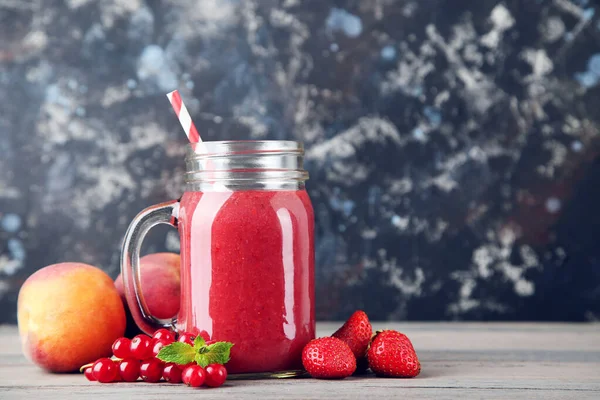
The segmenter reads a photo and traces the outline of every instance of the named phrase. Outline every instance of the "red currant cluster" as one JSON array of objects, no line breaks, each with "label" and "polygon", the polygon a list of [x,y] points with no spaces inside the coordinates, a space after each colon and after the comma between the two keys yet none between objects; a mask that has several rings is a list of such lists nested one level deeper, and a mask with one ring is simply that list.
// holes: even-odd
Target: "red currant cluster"
[{"label": "red currant cluster", "polygon": [[[203,385],[210,387],[219,387],[224,383],[227,377],[227,370],[222,364],[210,364],[205,369],[194,363],[183,365],[172,363],[166,363],[156,358],[160,350],[176,340],[175,334],[167,329],[158,329],[152,337],[141,334],[136,336],[131,340],[124,337],[119,338],[114,342],[112,347],[114,358],[100,358],[84,370],[84,374],[89,381],[97,381],[102,383],[121,382],[119,381],[134,382],[141,378],[144,382],[155,383],[162,379],[170,383],[183,383],[193,387],[199,387]],[[195,335],[186,332],[179,335],[177,341],[193,345]],[[209,337],[201,332],[202,337],[210,344]]]}]

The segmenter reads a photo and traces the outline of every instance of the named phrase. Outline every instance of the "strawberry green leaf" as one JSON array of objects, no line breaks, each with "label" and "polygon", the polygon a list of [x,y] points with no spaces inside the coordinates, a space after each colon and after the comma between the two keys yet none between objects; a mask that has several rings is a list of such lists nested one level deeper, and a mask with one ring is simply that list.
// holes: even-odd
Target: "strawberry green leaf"
[{"label": "strawberry green leaf", "polygon": [[157,358],[165,362],[172,362],[178,364],[187,364],[194,361],[196,350],[190,345],[186,343],[178,342],[174,342],[162,348],[158,353]]},{"label": "strawberry green leaf", "polygon": [[204,338],[200,335],[197,335],[194,341],[194,349],[197,350],[198,350],[204,346],[205,346],[205,342]]}]

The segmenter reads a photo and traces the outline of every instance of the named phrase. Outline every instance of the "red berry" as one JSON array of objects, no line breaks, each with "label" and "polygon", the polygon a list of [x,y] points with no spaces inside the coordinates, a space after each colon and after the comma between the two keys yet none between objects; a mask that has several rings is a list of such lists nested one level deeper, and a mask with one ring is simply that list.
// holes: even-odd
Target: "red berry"
[{"label": "red berry", "polygon": [[120,337],[113,342],[112,348],[113,354],[117,357],[122,359],[130,356],[130,348],[131,340],[125,337]]},{"label": "red berry", "polygon": [[96,378],[93,376],[92,367],[89,367],[84,370],[84,374],[88,381],[96,381]]},{"label": "red berry", "polygon": [[135,358],[141,360],[152,357],[152,341],[150,337],[146,335],[141,334],[136,336],[131,340],[130,349],[130,356]]},{"label": "red berry", "polygon": [[190,385],[190,380],[191,376],[194,372],[195,368],[202,368],[197,365],[198,364],[193,363],[184,367],[182,371],[182,382],[187,385]]},{"label": "red berry", "polygon": [[191,366],[185,369],[183,374],[186,376],[187,385],[194,387],[199,387],[203,385],[207,376],[206,372],[203,368],[198,365],[194,365],[196,366]]},{"label": "red berry", "polygon": [[167,343],[167,344],[171,343],[175,341],[175,334],[172,332],[168,330],[163,328],[164,329],[160,329],[156,330],[151,338],[156,339]]},{"label": "red berry", "polygon": [[182,382],[185,383],[187,383],[183,381],[183,371],[185,371],[188,367],[198,365],[194,362],[191,362],[187,364],[177,364],[178,368],[182,371]]},{"label": "red berry", "polygon": [[143,380],[147,382],[153,383],[157,382],[161,379],[163,371],[163,364],[159,359],[151,358],[153,359],[148,359],[142,362],[140,366],[140,375]]},{"label": "red berry", "polygon": [[181,333],[178,339],[179,342],[187,343],[191,345],[193,345],[195,339],[195,335],[192,334],[188,332],[184,332],[182,333]]},{"label": "red berry", "polygon": [[111,359],[107,358],[100,358],[93,364],[92,368],[92,372],[95,379],[99,382],[104,383],[108,383],[114,381],[117,374],[117,367],[115,363]]},{"label": "red berry", "polygon": [[372,334],[372,327],[369,321],[368,317],[364,311],[359,310],[353,313],[350,318],[346,321],[342,327],[335,332],[332,336],[341,340],[348,345],[357,359],[361,359],[365,356]]},{"label": "red berry", "polygon": [[305,368],[310,375],[315,378],[330,379],[340,379],[352,375],[356,369],[356,359],[348,345],[339,339],[332,337],[325,337],[313,340],[304,347],[302,354],[302,362]]},{"label": "red berry", "polygon": [[126,358],[121,361],[119,365],[119,372],[122,379],[127,382],[132,382],[136,381],[139,377],[140,373],[140,363],[137,359],[131,358]]},{"label": "red berry", "polygon": [[206,377],[205,384],[210,387],[218,387],[222,385],[225,381],[227,377],[227,370],[223,365],[219,364],[211,364],[206,367]]},{"label": "red berry", "polygon": [[378,333],[373,340],[367,352],[368,363],[372,371],[379,376],[408,378],[417,376],[420,372],[421,368],[417,355],[411,342],[405,335],[399,332],[391,330],[385,330]]},{"label": "red berry", "polygon": [[166,382],[173,383],[182,383],[182,371],[179,365],[174,363],[169,363],[164,367],[162,375]]},{"label": "red berry", "polygon": [[156,357],[162,348],[169,344],[170,344],[170,342],[166,342],[160,339],[153,339],[152,352],[153,357]]}]

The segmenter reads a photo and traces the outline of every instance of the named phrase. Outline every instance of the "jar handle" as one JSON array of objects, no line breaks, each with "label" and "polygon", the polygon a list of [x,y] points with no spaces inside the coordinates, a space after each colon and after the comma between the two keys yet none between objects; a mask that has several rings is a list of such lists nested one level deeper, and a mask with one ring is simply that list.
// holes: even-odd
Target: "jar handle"
[{"label": "jar handle", "polygon": [[151,228],[160,224],[167,224],[177,228],[177,220],[179,208],[179,201],[175,200],[148,207],[140,212],[132,221],[127,230],[123,243],[121,255],[121,270],[125,295],[130,311],[135,322],[142,331],[150,335],[159,328],[175,329],[176,318],[168,319],[160,319],[155,317],[150,313],[142,291],[141,285],[140,262],[139,258],[142,241]]}]

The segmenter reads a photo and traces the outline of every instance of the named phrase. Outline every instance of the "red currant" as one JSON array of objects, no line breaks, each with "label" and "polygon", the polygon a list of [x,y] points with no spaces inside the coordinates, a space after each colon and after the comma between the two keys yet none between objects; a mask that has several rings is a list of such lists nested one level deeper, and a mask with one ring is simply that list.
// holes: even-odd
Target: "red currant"
[{"label": "red currant", "polygon": [[182,381],[182,370],[181,370],[179,365],[174,363],[169,363],[164,367],[162,375],[165,380],[166,381],[170,383],[181,383]]},{"label": "red currant", "polygon": [[188,332],[184,332],[182,333],[181,333],[178,339],[179,342],[187,343],[191,345],[193,345],[195,339],[195,335],[192,334]]},{"label": "red currant", "polygon": [[112,350],[114,355],[115,356],[122,359],[130,356],[130,348],[131,340],[125,337],[121,337],[117,339],[116,339],[112,346]]},{"label": "red currant", "polygon": [[227,370],[223,365],[219,364],[211,364],[206,367],[206,379],[205,384],[210,387],[218,387],[222,385],[225,381],[227,377]]},{"label": "red currant", "polygon": [[117,374],[117,367],[115,363],[111,359],[107,358],[100,358],[93,364],[92,368],[92,372],[95,379],[99,382],[104,383],[108,383],[114,381]]},{"label": "red currant", "polygon": [[147,382],[153,383],[157,382],[161,379],[163,371],[163,363],[159,360],[155,358],[151,358],[142,362],[140,366],[140,375],[143,380]]},{"label": "red currant", "polygon": [[139,378],[140,372],[140,362],[133,358],[126,358],[121,361],[119,367],[119,372],[122,379],[127,382],[135,382]]},{"label": "red currant", "polygon": [[152,341],[150,337],[146,335],[141,334],[136,336],[131,340],[130,349],[130,356],[139,360],[143,360],[152,357]]},{"label": "red currant", "polygon": [[96,379],[93,375],[92,367],[89,367],[84,370],[84,374],[88,381],[96,381]]},{"label": "red currant", "polygon": [[182,372],[186,370],[188,367],[198,365],[194,362],[191,362],[187,364],[177,364],[177,365]]},{"label": "red currant", "polygon": [[189,385],[191,375],[193,372],[194,368],[199,366],[198,365],[194,363],[184,367],[182,370],[182,381],[184,384]]},{"label": "red currant", "polygon": [[160,340],[167,343],[167,344],[171,343],[175,341],[175,334],[172,332],[168,330],[163,328],[164,329],[159,329],[155,331],[152,337],[154,339]]},{"label": "red currant", "polygon": [[206,376],[206,372],[201,366],[195,365],[196,366],[191,366],[185,369],[183,374],[185,375],[187,380],[186,384],[192,387],[198,387],[202,386],[205,382]]},{"label": "red currant", "polygon": [[162,348],[171,343],[168,343],[162,340],[158,339],[153,339],[152,351],[152,355],[155,357],[156,357]]}]

